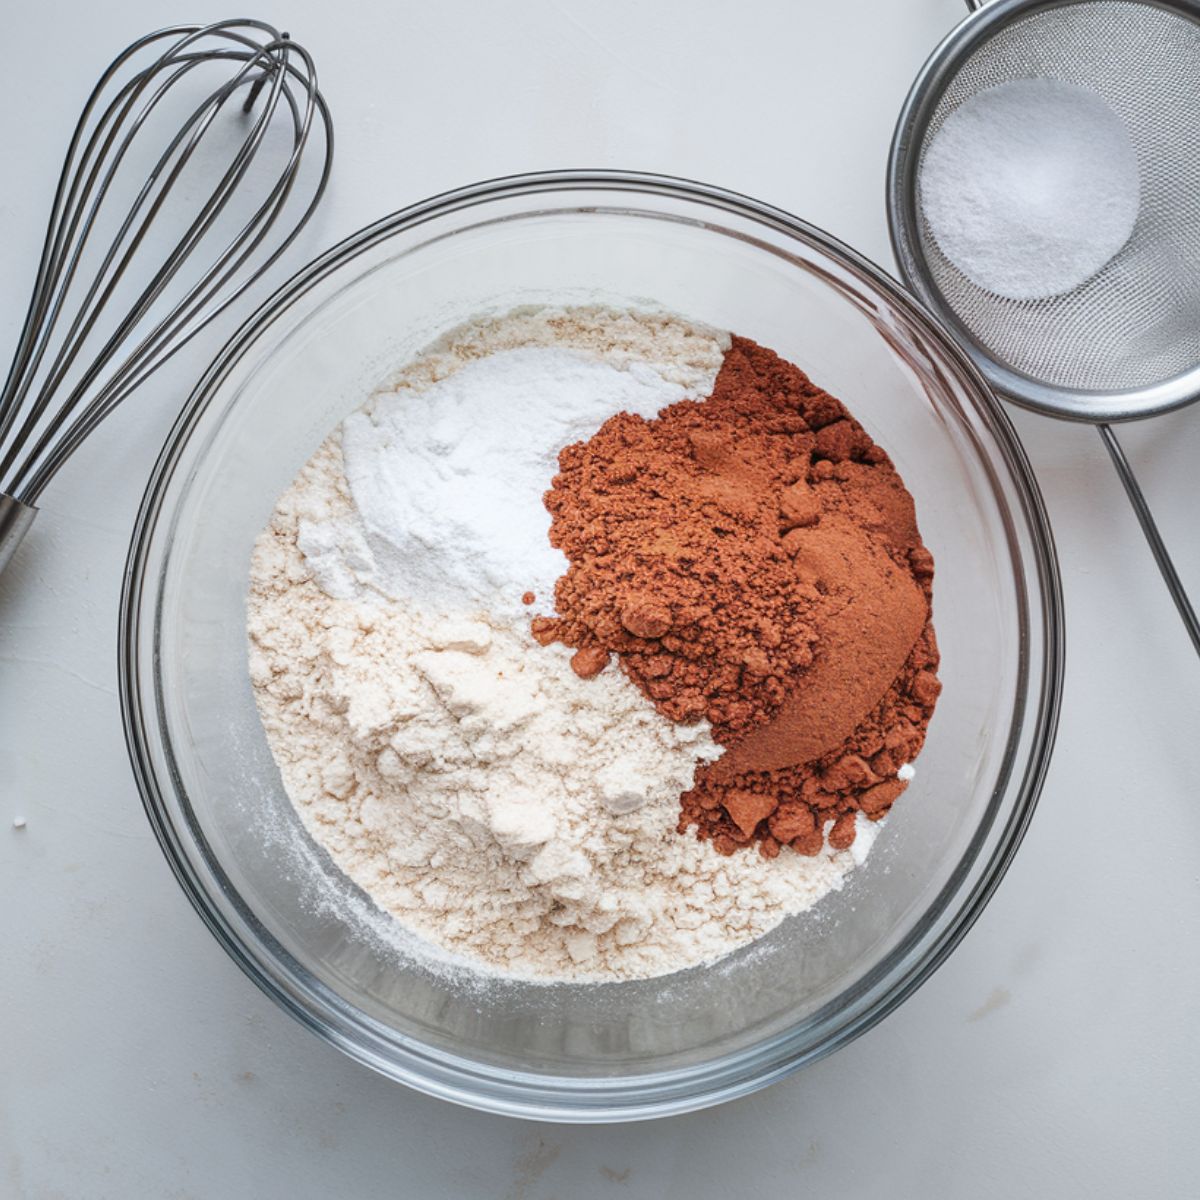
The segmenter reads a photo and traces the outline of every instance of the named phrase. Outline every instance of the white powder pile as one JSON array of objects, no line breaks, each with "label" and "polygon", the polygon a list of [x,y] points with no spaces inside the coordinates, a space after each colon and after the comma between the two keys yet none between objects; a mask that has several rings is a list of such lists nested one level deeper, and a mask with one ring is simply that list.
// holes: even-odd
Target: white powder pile
[{"label": "white powder pile", "polygon": [[[249,601],[250,669],[262,719],[288,794],[313,836],[378,905],[431,942],[504,974],[545,979],[609,979],[654,976],[709,960],[751,941],[836,887],[868,850],[877,828],[864,821],[851,851],[764,860],[754,852],[727,857],[675,830],[680,798],[697,764],[718,754],[706,724],[672,725],[614,668],[587,682],[571,673],[564,648],[538,646],[508,598],[523,589],[531,567],[558,572],[542,555],[546,527],[510,485],[523,471],[539,505],[558,449],[536,430],[585,437],[619,406],[707,391],[728,341],[675,320],[584,311],[516,315],[457,331],[403,374],[398,394],[381,397],[345,425],[369,444],[355,471],[345,469],[338,435],[325,443],[282,497],[255,550]],[[506,439],[487,413],[487,400],[502,392],[537,445],[512,443],[511,474],[486,444],[465,458],[460,447],[479,436],[472,419]],[[470,498],[486,496],[524,522],[520,535],[471,517]],[[366,496],[402,507],[422,535],[380,510],[369,518]],[[594,425],[552,411],[572,391]],[[490,555],[484,582],[471,570]],[[673,361],[674,379],[654,365]]]},{"label": "white powder pile", "polygon": [[604,317],[592,308],[562,313],[524,314],[458,335],[464,351],[457,362],[439,347],[398,378],[395,391],[381,393],[343,423],[340,444],[354,509],[338,520],[301,521],[298,542],[322,587],[337,597],[350,598],[366,585],[396,599],[415,596],[480,610],[520,611],[522,594],[532,590],[546,607],[551,603],[554,582],[567,568],[567,558],[548,543],[550,519],[541,499],[556,471],[559,449],[591,435],[613,412],[624,411],[650,417],[674,401],[708,392],[720,364],[725,343],[713,336],[661,318]]},{"label": "white powder pile", "polygon": [[[686,394],[641,363],[622,370],[564,348],[532,347],[503,351],[464,366],[460,372],[415,395],[403,391],[382,397],[343,422],[342,445],[346,473],[364,536],[351,535],[356,576],[395,598],[412,595],[481,607],[507,600],[507,607],[520,605],[520,595],[528,589],[548,598],[568,560],[548,543],[549,516],[541,498],[556,470],[557,452],[565,445],[589,436],[618,408],[648,417]],[[331,544],[327,539],[316,546],[312,529],[301,530],[301,549],[324,559]]]},{"label": "white powder pile", "polygon": [[1139,212],[1140,181],[1135,152],[1122,120],[1099,95],[1079,86],[1052,79],[1023,79],[1004,83],[978,93],[950,114],[927,147],[920,168],[920,198],[925,217],[941,250],[973,283],[1004,298],[1037,299],[1068,292],[1091,278],[1121,250],[1132,232]]}]

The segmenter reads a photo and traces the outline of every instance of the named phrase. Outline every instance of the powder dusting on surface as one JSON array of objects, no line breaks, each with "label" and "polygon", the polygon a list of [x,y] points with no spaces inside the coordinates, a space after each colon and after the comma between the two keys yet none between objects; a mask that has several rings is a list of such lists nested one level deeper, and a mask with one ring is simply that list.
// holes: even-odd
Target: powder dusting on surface
[{"label": "powder dusting on surface", "polygon": [[[292,802],[312,835],[379,906],[434,943],[513,977],[598,980],[654,976],[710,960],[748,943],[841,885],[878,830],[867,825],[852,850],[782,856],[769,864],[754,854],[723,858],[708,844],[675,833],[680,798],[697,766],[718,754],[707,720],[683,725],[665,720],[625,675],[615,670],[584,680],[569,669],[566,650],[531,643],[524,597],[530,572],[563,570],[544,555],[549,516],[542,507],[537,530],[524,496],[488,482],[490,503],[511,506],[504,531],[456,504],[465,482],[454,457],[495,386],[511,386],[512,475],[526,479],[538,508],[561,443],[564,405],[594,428],[632,397],[647,410],[710,389],[729,339],[675,319],[592,309],[518,313],[455,331],[394,380],[396,393],[381,395],[346,424],[346,464],[340,430],[328,439],[284,493],[254,552],[248,616],[251,676],[267,736]],[[368,511],[384,495],[409,504],[421,537]],[[474,567],[490,554],[490,596]],[[457,411],[453,421],[438,424],[437,398]],[[397,498],[397,483],[407,476],[420,496]]]}]

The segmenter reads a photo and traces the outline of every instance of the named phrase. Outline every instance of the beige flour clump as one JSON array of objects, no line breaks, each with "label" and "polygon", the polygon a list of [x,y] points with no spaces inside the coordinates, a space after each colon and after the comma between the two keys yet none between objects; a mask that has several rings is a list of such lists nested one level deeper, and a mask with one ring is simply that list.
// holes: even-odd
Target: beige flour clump
[{"label": "beige flour clump", "polygon": [[[679,793],[690,785],[695,765],[718,754],[706,722],[684,727],[664,720],[626,677],[614,668],[587,682],[571,673],[565,651],[532,643],[526,623],[496,612],[446,611],[448,605],[414,597],[401,604],[365,589],[333,596],[321,586],[297,541],[300,527],[338,530],[354,515],[336,434],[321,447],[283,496],[255,548],[248,611],[250,670],[263,723],[289,796],[311,834],[378,905],[428,941],[506,974],[545,979],[598,980],[655,976],[712,959],[751,941],[837,886],[867,848],[868,832],[848,852],[782,856],[771,862],[750,855],[722,858],[709,845],[675,833]],[[465,363],[545,334],[552,319],[605,354],[604,316],[590,309],[580,320],[526,313],[460,332],[404,374],[405,386],[419,391]],[[675,341],[695,349],[706,336],[657,317],[639,335],[634,317],[613,317],[615,353],[646,361]]]}]

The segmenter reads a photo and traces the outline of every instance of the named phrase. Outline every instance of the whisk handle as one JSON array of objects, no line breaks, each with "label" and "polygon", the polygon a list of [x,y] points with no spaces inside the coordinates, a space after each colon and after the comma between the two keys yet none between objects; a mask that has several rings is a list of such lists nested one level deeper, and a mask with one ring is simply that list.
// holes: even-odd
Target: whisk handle
[{"label": "whisk handle", "polygon": [[0,492],[0,574],[4,571],[36,515],[37,509],[6,494]]},{"label": "whisk handle", "polygon": [[1200,623],[1159,532],[1148,504],[1111,426],[1100,423],[1097,428],[1114,464],[1152,552],[1196,652],[1200,655]]}]

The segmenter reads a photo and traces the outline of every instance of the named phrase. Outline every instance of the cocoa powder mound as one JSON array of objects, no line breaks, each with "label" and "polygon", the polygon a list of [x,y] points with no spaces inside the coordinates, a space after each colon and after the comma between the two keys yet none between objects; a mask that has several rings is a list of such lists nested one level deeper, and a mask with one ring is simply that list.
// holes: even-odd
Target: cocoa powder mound
[{"label": "cocoa powder mound", "polygon": [[756,841],[769,858],[783,845],[814,855],[826,840],[839,849],[853,842],[856,811],[878,820],[906,786],[895,771],[918,754],[937,696],[937,650],[929,615],[933,562],[918,533],[912,500],[889,459],[840,403],[772,351],[735,336],[709,399],[673,404],[652,421],[622,412],[609,420],[588,441],[565,447],[545,502],[552,518],[550,540],[571,563],[555,587],[557,617],[534,617],[531,632],[540,643],[559,641],[576,650],[571,666],[585,679],[607,668],[611,654],[665,717],[681,723],[707,718],[726,754],[698,774],[681,801],[680,832],[691,828],[725,854]]}]

